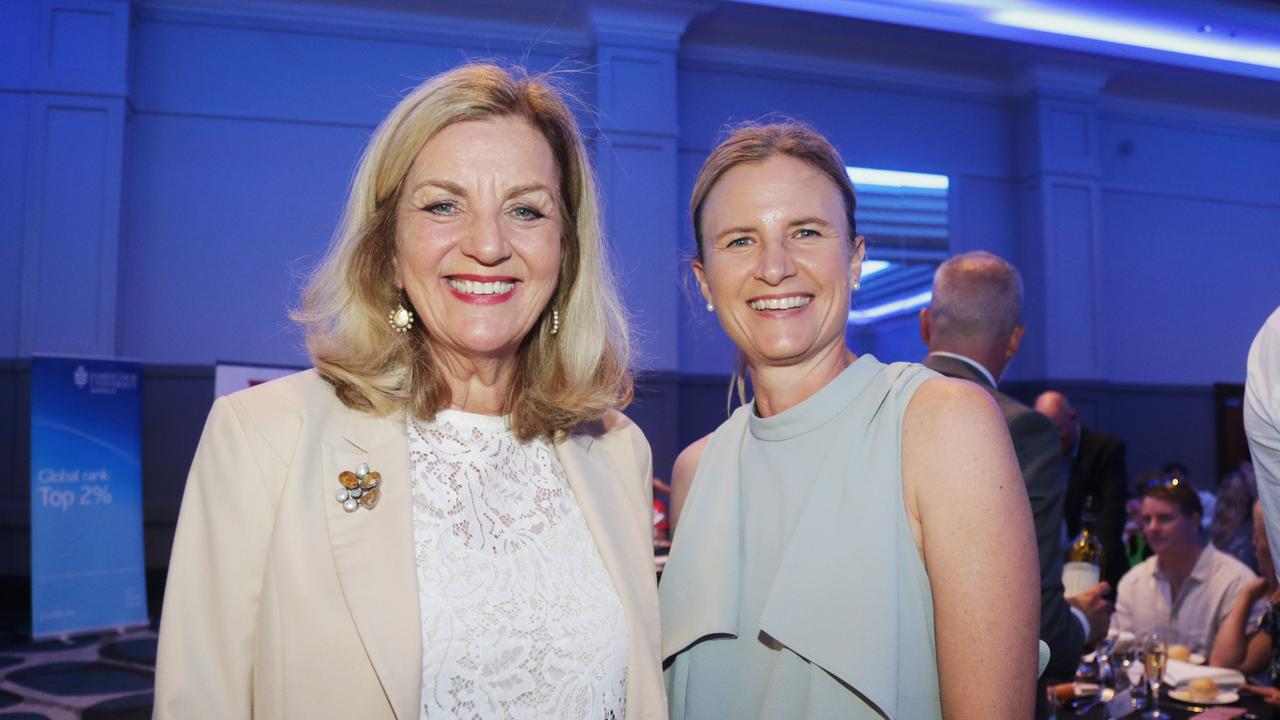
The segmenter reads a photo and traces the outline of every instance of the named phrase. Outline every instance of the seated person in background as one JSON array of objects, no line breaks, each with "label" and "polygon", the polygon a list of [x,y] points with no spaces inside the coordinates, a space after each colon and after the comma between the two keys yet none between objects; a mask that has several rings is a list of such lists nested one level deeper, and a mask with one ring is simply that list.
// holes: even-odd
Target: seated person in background
[{"label": "seated person in background", "polygon": [[1207,529],[1211,518],[1214,517],[1217,499],[1217,488],[1200,488],[1191,477],[1186,464],[1178,460],[1174,460],[1164,463],[1161,467],[1160,472],[1164,477],[1173,478],[1178,478],[1195,488],[1203,509],[1202,526]]},{"label": "seated person in background", "polygon": [[[1263,576],[1245,585],[1219,629],[1209,661],[1211,665],[1238,669],[1249,677],[1259,676],[1268,686],[1280,685],[1280,647],[1275,641],[1280,633],[1280,595],[1265,528],[1261,502],[1255,502],[1252,512],[1253,543]],[[1265,611],[1258,625],[1249,623],[1250,617],[1265,606]]]},{"label": "seated person in background", "polygon": [[[1142,531],[1141,509],[1142,505],[1142,489],[1154,481],[1161,480],[1168,476],[1158,471],[1149,471],[1139,474],[1126,502],[1126,520],[1122,535],[1126,562],[1125,573],[1153,554]],[[1120,583],[1116,582],[1117,591]]]},{"label": "seated person in background", "polygon": [[1213,543],[1218,549],[1238,559],[1257,573],[1259,566],[1255,551],[1254,528],[1251,519],[1251,510],[1258,497],[1251,466],[1246,463],[1239,469],[1228,473],[1220,482],[1218,497],[1210,527],[1210,536]]},{"label": "seated person in background", "polygon": [[1080,534],[1086,498],[1093,497],[1093,511],[1097,517],[1096,530],[1103,547],[1105,580],[1114,588],[1130,566],[1125,557],[1122,533],[1125,524],[1128,477],[1125,460],[1125,443],[1118,438],[1082,425],[1069,400],[1060,392],[1049,390],[1037,397],[1033,408],[1050,419],[1058,433],[1067,479],[1063,508],[1069,538]]},{"label": "seated person in background", "polygon": [[1179,477],[1152,481],[1142,488],[1142,512],[1143,530],[1147,543],[1155,554],[1129,571],[1120,582],[1111,630],[1131,632],[1140,637],[1151,631],[1167,631],[1169,642],[1188,646],[1193,653],[1206,654],[1212,649],[1216,634],[1243,588],[1257,576],[1241,562],[1207,544],[1201,531],[1202,506],[1196,491]]}]

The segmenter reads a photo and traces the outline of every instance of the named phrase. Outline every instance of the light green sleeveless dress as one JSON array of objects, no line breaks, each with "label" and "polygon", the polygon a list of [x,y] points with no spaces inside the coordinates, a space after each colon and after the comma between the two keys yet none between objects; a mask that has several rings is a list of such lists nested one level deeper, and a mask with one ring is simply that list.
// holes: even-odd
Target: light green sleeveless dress
[{"label": "light green sleeveless dress", "polygon": [[753,404],[738,409],[714,434],[702,455],[661,582],[663,649],[672,720],[740,719],[941,718],[932,601],[927,574],[910,531],[903,500],[900,457],[903,414],[918,385],[937,374],[915,363],[884,364],[864,354],[819,392],[793,408],[769,418],[756,417]]}]

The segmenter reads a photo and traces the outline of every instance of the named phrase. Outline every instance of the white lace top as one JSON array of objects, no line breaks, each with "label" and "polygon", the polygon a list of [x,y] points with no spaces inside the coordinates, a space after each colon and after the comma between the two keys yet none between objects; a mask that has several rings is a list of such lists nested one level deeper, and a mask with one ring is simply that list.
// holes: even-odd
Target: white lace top
[{"label": "white lace top", "polygon": [[624,718],[627,632],[620,602],[551,444],[543,439],[520,444],[502,418],[445,409],[430,423],[407,420],[413,480],[414,528],[423,643],[422,718]]}]

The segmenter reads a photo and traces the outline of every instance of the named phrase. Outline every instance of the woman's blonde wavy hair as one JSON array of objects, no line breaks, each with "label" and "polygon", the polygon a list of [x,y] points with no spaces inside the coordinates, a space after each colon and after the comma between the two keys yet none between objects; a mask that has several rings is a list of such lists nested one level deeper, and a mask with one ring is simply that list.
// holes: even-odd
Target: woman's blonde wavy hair
[{"label": "woman's blonde wavy hair", "polygon": [[[431,332],[420,321],[408,333],[394,333],[386,318],[400,301],[413,310],[394,284],[396,212],[403,182],[418,152],[435,133],[455,123],[501,117],[524,118],[546,138],[558,164],[563,221],[558,285],[540,321],[518,347],[516,371],[503,407],[518,438],[558,438],[576,426],[600,418],[610,409],[624,407],[632,398],[627,325],[606,260],[595,181],[576,122],[562,94],[551,78],[485,63],[466,64],[429,79],[403,98],[376,130],[359,163],[342,220],[328,254],[310,277],[293,318],[303,326],[311,359],[346,406],[380,416],[403,410],[427,420],[451,403],[451,394]],[[559,309],[560,327],[556,336],[547,332],[552,308]]]}]

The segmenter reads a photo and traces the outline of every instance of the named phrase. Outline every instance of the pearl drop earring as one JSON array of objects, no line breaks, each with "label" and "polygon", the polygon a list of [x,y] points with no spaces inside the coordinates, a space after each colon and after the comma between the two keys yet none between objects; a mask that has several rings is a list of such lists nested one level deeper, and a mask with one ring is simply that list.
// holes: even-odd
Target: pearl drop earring
[{"label": "pearl drop earring", "polygon": [[388,322],[395,332],[400,333],[406,333],[412,326],[414,321],[414,317],[413,313],[404,307],[403,303],[398,303],[395,309],[390,312],[388,316]]}]

